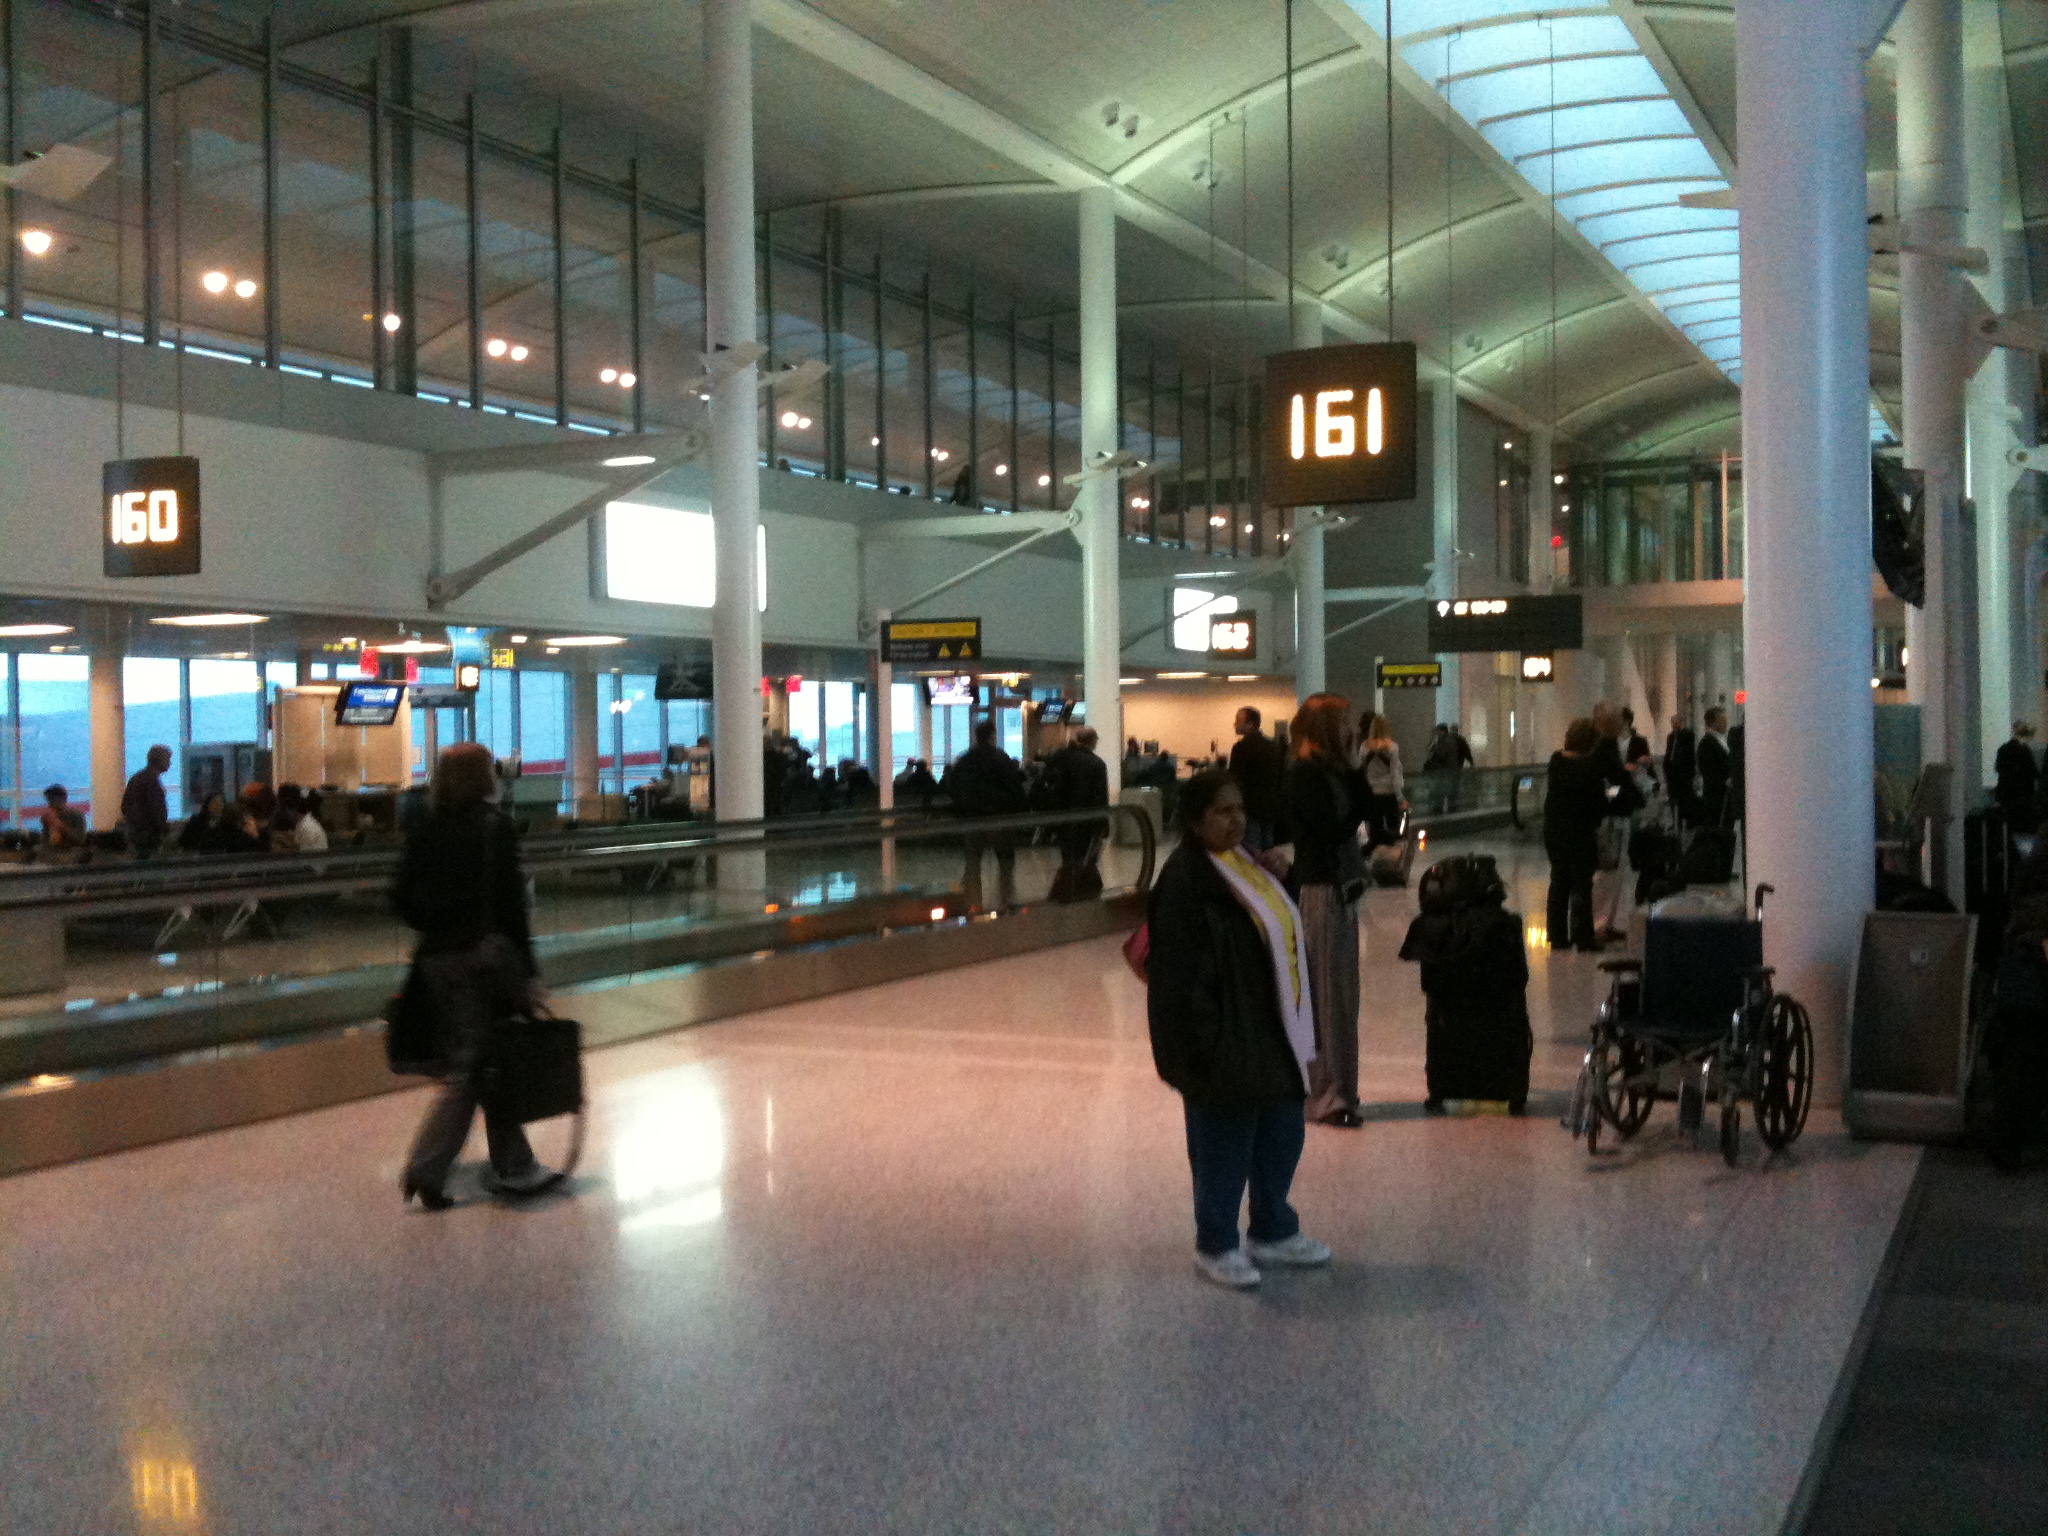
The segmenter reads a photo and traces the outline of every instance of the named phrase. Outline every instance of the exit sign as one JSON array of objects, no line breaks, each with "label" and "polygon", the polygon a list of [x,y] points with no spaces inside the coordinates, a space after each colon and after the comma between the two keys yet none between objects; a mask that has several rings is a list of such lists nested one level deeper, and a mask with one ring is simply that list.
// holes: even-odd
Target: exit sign
[{"label": "exit sign", "polygon": [[103,466],[100,517],[103,540],[103,575],[110,578],[151,577],[198,574],[201,570],[201,529],[199,461],[192,457],[170,456],[105,462]]},{"label": "exit sign", "polygon": [[1416,350],[1411,343],[1322,347],[1267,357],[1263,456],[1265,500],[1271,506],[1286,507],[1412,500],[1416,492],[1418,400]]}]

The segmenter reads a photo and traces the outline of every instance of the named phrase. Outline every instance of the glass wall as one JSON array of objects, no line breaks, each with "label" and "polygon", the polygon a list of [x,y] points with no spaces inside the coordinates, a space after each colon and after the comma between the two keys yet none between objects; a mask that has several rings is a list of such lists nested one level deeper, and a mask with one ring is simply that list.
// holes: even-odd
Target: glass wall
[{"label": "glass wall", "polygon": [[1741,464],[1717,459],[1582,464],[1566,472],[1556,524],[1563,545],[1556,550],[1558,579],[1576,587],[1733,578],[1742,571]]},{"label": "glass wall", "polygon": [[[18,737],[17,822],[33,823],[45,786],[62,783],[70,789],[72,804],[92,818],[88,682],[89,661],[85,656],[25,653],[15,656]],[[101,808],[98,823],[108,827],[114,819]]]},{"label": "glass wall", "polygon": [[518,699],[519,747],[526,773],[561,773],[567,771],[568,679],[565,673],[522,670],[518,674]]}]

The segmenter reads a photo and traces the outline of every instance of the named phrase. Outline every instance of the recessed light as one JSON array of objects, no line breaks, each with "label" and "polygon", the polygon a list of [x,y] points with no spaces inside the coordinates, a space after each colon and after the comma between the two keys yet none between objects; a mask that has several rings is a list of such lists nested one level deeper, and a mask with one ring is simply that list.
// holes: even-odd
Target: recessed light
[{"label": "recessed light", "polygon": [[1037,482],[1038,486],[1042,488],[1051,486],[1051,476],[1048,474],[1041,474],[1038,478]]},{"label": "recessed light", "polygon": [[222,294],[228,289],[230,281],[229,275],[223,271],[216,270],[205,273],[201,279],[201,286],[210,293]]},{"label": "recessed light", "polygon": [[881,439],[879,435],[871,436],[870,447],[879,447],[881,444]]},{"label": "recessed light", "polygon": [[53,237],[49,231],[37,228],[23,230],[21,237],[22,246],[32,256],[45,256],[53,247]]},{"label": "recessed light", "polygon": [[267,622],[267,616],[244,613],[224,612],[220,613],[187,614],[153,617],[149,621],[154,624],[181,627],[219,627]]},{"label": "recessed light", "polygon": [[41,637],[72,633],[73,626],[51,623],[21,623],[0,626],[0,637],[13,638]]},{"label": "recessed light", "polygon": [[381,653],[410,655],[432,654],[449,651],[451,647],[448,643],[427,641],[423,639],[414,638],[395,642],[380,643],[374,648]]},{"label": "recessed light", "polygon": [[993,473],[999,477],[1006,476],[1009,471],[1009,466],[1005,463],[999,463],[994,468]]},{"label": "recessed light", "polygon": [[630,390],[637,386],[637,378],[634,373],[627,371],[619,373],[618,380],[620,388]]},{"label": "recessed light", "polygon": [[511,643],[516,644],[525,644],[528,640],[528,635],[521,633],[515,633],[510,636]]},{"label": "recessed light", "polygon": [[494,358],[504,357],[508,350],[508,343],[500,338],[492,338],[486,342],[485,350],[488,355]]},{"label": "recessed light", "polygon": [[799,417],[796,424],[799,429],[807,430],[813,425],[812,418],[807,416]]},{"label": "recessed light", "polygon": [[245,278],[234,282],[234,292],[237,297],[246,300],[253,298],[258,290],[258,284],[252,279]]},{"label": "recessed light", "polygon": [[509,357],[512,362],[516,363],[525,361],[530,354],[530,349],[522,343],[511,347],[509,353]]},{"label": "recessed light", "polygon": [[647,455],[623,455],[602,461],[602,467],[619,468],[643,466],[657,462],[655,456]]},{"label": "recessed light", "polygon": [[1119,684],[1123,686],[1128,686],[1141,684],[1144,680],[1137,677],[1120,677]]},{"label": "recessed light", "polygon": [[1160,680],[1194,680],[1206,678],[1211,674],[1201,671],[1162,671],[1155,675]]},{"label": "recessed light", "polygon": [[549,637],[547,643],[550,648],[569,647],[597,647],[617,645],[626,643],[626,637],[598,634]]},{"label": "recessed light", "polygon": [[609,384],[616,382],[619,376],[617,368],[607,367],[601,371],[599,376],[602,383]]},{"label": "recessed light", "polygon": [[779,417],[779,424],[786,428],[795,428],[800,420],[799,413],[793,410],[785,410]]},{"label": "recessed light", "polygon": [[551,645],[546,648],[546,654],[551,655],[559,655],[559,648]]},{"label": "recessed light", "polygon": [[385,314],[382,321],[385,332],[394,333],[401,329],[403,323],[401,316],[394,312]]}]

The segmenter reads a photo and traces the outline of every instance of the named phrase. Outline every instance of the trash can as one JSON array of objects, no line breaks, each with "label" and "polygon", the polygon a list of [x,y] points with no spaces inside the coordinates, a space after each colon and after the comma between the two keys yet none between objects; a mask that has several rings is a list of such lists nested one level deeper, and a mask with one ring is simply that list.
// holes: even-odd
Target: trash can
[{"label": "trash can", "polygon": [[1884,911],[1867,914],[1852,980],[1844,1119],[1851,1133],[1862,1138],[1919,1142],[1954,1140],[1965,1131],[1965,1095],[1975,1048],[1970,1001],[1976,917],[1965,914]]},{"label": "trash can", "polygon": [[[1139,808],[1150,822],[1156,843],[1163,840],[1163,799],[1161,791],[1155,786],[1126,787],[1120,792],[1119,805]],[[1114,841],[1118,846],[1135,847],[1140,845],[1140,835],[1130,816],[1118,816]]]}]

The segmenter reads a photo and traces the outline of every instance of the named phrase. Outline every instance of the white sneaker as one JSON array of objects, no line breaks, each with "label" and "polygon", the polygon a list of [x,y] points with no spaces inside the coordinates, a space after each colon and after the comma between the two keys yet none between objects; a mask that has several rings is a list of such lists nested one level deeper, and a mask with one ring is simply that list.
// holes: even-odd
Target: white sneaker
[{"label": "white sneaker", "polygon": [[1260,1263],[1288,1267],[1316,1267],[1329,1263],[1333,1252],[1327,1245],[1298,1231],[1293,1236],[1275,1243],[1250,1242],[1250,1255]]},{"label": "white sneaker", "polygon": [[1240,1247],[1221,1254],[1213,1255],[1197,1252],[1195,1258],[1196,1266],[1204,1276],[1216,1284],[1234,1289],[1247,1289],[1258,1286],[1262,1276]]}]

